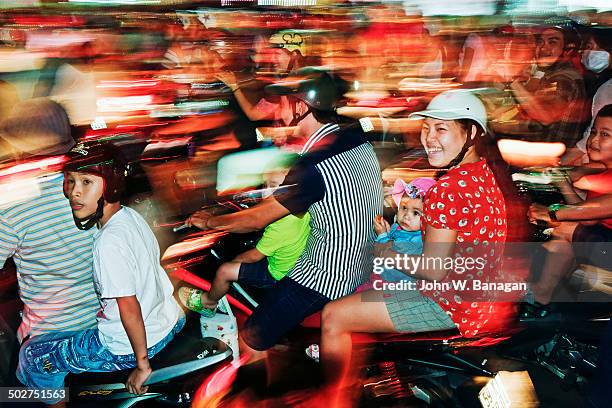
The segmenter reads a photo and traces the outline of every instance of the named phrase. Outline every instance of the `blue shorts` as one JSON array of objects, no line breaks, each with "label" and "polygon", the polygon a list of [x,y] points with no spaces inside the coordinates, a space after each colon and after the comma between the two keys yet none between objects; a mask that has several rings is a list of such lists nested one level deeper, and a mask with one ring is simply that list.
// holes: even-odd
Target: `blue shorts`
[{"label": "blue shorts", "polygon": [[[101,372],[109,372],[122,370],[136,367],[136,362],[133,353],[125,355],[114,355],[100,342],[98,329],[89,329],[84,331],[70,332],[60,332],[41,335],[30,338],[21,347],[16,375],[20,382],[31,388],[63,388],[66,374],[71,373],[77,374],[88,371]],[[185,316],[182,311],[177,322],[169,334],[156,344],[148,349],[148,359],[152,357],[164,348],[185,325]],[[52,404],[59,401],[45,400],[45,403]]]},{"label": "blue shorts", "polygon": [[272,277],[269,271],[267,258],[266,258],[254,263],[241,263],[239,270],[238,283],[260,288],[267,288],[275,285],[278,281]]},{"label": "blue shorts", "polygon": [[325,296],[296,282],[287,277],[278,282],[268,293],[265,298],[246,321],[239,333],[243,341],[251,348],[262,351],[274,346],[283,335],[298,325],[308,316],[322,309],[330,300]]}]

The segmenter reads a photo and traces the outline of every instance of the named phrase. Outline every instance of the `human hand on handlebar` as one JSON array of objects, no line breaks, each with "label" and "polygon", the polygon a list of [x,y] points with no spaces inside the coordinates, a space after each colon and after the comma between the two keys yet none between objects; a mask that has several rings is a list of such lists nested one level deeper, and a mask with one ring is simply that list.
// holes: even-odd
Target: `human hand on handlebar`
[{"label": "human hand on handlebar", "polygon": [[550,218],[549,209],[548,207],[540,204],[535,203],[530,206],[528,213],[528,217],[531,223],[537,223],[537,221],[541,221],[545,222],[549,224],[558,224]]},{"label": "human hand on handlebar", "polygon": [[199,210],[190,216],[186,221],[186,225],[190,226],[194,226],[198,228],[203,230],[210,229],[208,225],[209,219],[214,215],[207,211],[203,210]]},{"label": "human hand on handlebar", "polygon": [[126,383],[126,387],[129,392],[133,394],[141,395],[147,392],[148,387],[144,386],[143,385],[152,372],[152,370],[150,366],[142,368],[137,367],[131,372]]}]

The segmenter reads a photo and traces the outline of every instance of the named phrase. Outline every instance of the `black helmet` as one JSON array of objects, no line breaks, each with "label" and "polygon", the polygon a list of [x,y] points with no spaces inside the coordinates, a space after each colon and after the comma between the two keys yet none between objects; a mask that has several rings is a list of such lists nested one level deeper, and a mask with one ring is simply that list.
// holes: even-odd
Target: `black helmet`
[{"label": "black helmet", "polygon": [[[79,229],[88,230],[99,221],[103,214],[103,207],[105,202],[110,203],[119,202],[125,190],[125,180],[127,169],[125,163],[119,156],[116,147],[109,143],[105,143],[94,142],[88,144],[80,143],[71,149],[67,154],[68,158],[64,165],[63,169],[64,173],[71,172],[77,172],[91,174],[104,178],[104,187],[102,196],[99,200],[97,210],[94,214],[82,219],[75,218],[75,223]],[[63,188],[65,197],[69,199],[67,182],[67,178],[65,175]]]},{"label": "black helmet", "polygon": [[322,111],[334,111],[343,95],[349,89],[344,81],[334,76],[327,71],[316,67],[305,67],[292,72],[283,80],[265,87],[265,91],[271,94],[282,95],[291,95],[305,102],[310,108]]}]

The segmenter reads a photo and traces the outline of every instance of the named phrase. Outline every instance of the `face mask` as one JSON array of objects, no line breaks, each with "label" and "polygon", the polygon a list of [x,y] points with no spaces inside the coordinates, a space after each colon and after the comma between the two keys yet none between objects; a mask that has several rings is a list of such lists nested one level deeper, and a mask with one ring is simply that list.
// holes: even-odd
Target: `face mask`
[{"label": "face mask", "polygon": [[608,68],[610,56],[609,52],[602,50],[588,50],[583,53],[581,60],[584,66],[589,70],[595,73],[599,73]]}]

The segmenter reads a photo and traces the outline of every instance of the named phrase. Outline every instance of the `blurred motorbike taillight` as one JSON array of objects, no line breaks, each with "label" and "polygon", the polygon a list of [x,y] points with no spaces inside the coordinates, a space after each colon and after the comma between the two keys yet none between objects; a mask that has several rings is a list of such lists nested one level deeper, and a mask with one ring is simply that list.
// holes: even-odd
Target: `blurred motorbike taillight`
[{"label": "blurred motorbike taillight", "polygon": [[41,159],[35,159],[8,166],[4,168],[0,168],[0,181],[6,180],[6,178],[21,175],[27,175],[27,174],[35,171],[44,170],[52,172],[61,170],[63,163],[67,160],[67,156],[58,156]]},{"label": "blurred motorbike taillight", "polygon": [[226,232],[212,232],[204,235],[182,241],[170,246],[164,253],[161,258],[162,262],[188,254],[203,250],[212,247],[221,237],[226,235]]}]

